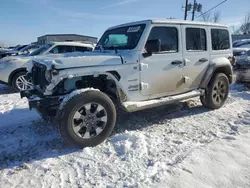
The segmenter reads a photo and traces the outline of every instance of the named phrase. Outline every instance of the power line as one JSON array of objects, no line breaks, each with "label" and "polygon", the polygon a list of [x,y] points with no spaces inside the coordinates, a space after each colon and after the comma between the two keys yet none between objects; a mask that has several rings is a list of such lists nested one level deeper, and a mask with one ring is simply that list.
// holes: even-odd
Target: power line
[{"label": "power line", "polygon": [[225,0],[223,1],[217,5],[213,7],[207,11],[200,15],[194,18],[198,18],[212,10],[219,6],[227,1],[228,0]]}]

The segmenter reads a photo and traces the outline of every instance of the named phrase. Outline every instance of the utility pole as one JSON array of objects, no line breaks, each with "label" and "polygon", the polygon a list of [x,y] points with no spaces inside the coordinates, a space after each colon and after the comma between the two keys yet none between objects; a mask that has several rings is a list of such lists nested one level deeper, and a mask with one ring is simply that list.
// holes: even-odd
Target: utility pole
[{"label": "utility pole", "polygon": [[192,22],[194,19],[195,11],[197,7],[197,5],[196,0],[194,0],[193,7],[192,18]]},{"label": "utility pole", "polygon": [[185,21],[187,19],[187,15],[188,7],[188,0],[186,0],[185,8],[184,19]]},{"label": "utility pole", "polygon": [[188,19],[187,18],[188,12],[191,12],[192,10],[192,20],[194,20],[195,11],[200,12],[201,12],[202,6],[202,5],[197,3],[196,0],[194,0],[193,6],[192,3],[188,3],[188,0],[186,0],[186,4],[184,8],[184,6],[180,7],[183,8],[181,9],[185,11],[184,16],[184,20]]}]

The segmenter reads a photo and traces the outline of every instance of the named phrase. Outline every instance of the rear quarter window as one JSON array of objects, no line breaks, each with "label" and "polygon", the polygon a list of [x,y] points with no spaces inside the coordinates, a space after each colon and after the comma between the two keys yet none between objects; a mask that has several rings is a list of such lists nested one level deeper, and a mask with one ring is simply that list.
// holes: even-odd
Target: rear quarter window
[{"label": "rear quarter window", "polygon": [[206,51],[207,49],[206,33],[205,29],[201,28],[186,28],[186,50],[189,51]]},{"label": "rear quarter window", "polygon": [[212,50],[225,50],[230,49],[230,43],[229,34],[228,30],[224,29],[211,29],[211,34],[212,46]]}]

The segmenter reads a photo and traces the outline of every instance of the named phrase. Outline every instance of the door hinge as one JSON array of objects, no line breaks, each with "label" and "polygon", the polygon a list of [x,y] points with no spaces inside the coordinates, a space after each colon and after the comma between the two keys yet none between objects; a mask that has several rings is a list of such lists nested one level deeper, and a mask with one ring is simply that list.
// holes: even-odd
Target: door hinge
[{"label": "door hinge", "polygon": [[184,76],[183,79],[183,83],[188,83],[190,81],[190,77]]},{"label": "door hinge", "polygon": [[140,63],[139,69],[140,68],[139,70],[141,71],[148,68],[148,64]]},{"label": "door hinge", "polygon": [[149,88],[149,84],[147,83],[145,83],[141,82],[140,85],[140,90],[143,90]]},{"label": "door hinge", "polygon": [[186,66],[191,63],[191,61],[185,58],[184,61],[184,66]]}]

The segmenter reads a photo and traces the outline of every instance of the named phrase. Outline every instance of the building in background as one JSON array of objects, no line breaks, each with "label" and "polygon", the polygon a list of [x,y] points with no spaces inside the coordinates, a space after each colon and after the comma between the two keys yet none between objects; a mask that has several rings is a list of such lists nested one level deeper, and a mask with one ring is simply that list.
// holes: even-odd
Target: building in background
[{"label": "building in background", "polygon": [[96,44],[97,42],[97,38],[95,37],[81,35],[73,34],[49,34],[47,35],[41,36],[37,38],[37,44],[41,45],[44,44],[51,42],[64,42],[66,41],[71,42],[69,41],[80,42],[91,43]]}]

